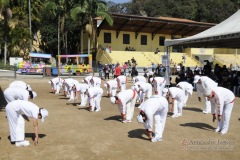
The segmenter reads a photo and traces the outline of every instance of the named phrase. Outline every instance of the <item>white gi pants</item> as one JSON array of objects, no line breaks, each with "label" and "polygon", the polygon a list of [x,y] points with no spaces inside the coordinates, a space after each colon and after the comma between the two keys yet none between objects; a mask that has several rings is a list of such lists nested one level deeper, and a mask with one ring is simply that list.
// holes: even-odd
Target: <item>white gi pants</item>
[{"label": "white gi pants", "polygon": [[[136,104],[137,94],[136,94],[132,100],[132,101],[127,103],[126,106],[126,120],[132,120],[134,112],[135,104]],[[121,114],[122,112],[122,107],[123,106],[119,105],[119,110]]]},{"label": "white gi pants", "polygon": [[175,99],[174,102],[174,114],[172,115],[178,115],[178,114],[182,115],[182,110],[184,103],[183,104],[184,100],[182,99],[177,99],[179,100]]},{"label": "white gi pants", "polygon": [[167,116],[168,108],[169,107],[165,107],[162,111],[158,111],[154,114],[155,128],[155,137],[158,138],[162,138],[163,133],[165,126]]},{"label": "white gi pants", "polygon": [[90,100],[91,111],[94,111],[95,109],[95,107],[97,111],[101,110],[100,101],[101,103],[102,94],[97,94],[97,96],[95,96],[92,98]]},{"label": "white gi pants", "polygon": [[234,103],[235,102],[224,105],[223,110],[222,118],[220,122],[218,122],[218,127],[216,128],[222,131],[220,132],[224,132],[227,133],[229,126],[230,119],[232,110]]},{"label": "white gi pants", "polygon": [[81,104],[79,105],[84,106],[86,106],[88,98],[88,96],[84,93],[86,92],[81,92]]},{"label": "white gi pants", "polygon": [[25,122],[23,117],[22,116],[20,111],[17,111],[19,112],[14,111],[13,107],[8,105],[6,108],[6,113],[9,124],[10,132],[10,138],[11,142],[22,141],[25,139]]}]

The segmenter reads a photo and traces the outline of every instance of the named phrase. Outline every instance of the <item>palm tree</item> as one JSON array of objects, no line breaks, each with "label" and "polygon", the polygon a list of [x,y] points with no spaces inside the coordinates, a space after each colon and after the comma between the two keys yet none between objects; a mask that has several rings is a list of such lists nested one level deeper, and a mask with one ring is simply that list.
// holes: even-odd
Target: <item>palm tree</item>
[{"label": "palm tree", "polygon": [[[87,22],[86,26],[86,30],[87,30],[89,34],[88,49],[88,54],[90,54],[90,36],[92,36],[92,40],[93,48],[96,49],[97,36],[96,35],[96,27],[93,19],[99,16],[107,21],[109,25],[113,25],[113,20],[109,12],[108,11],[107,3],[105,1],[101,0],[81,0],[74,8],[71,12],[71,17],[76,21],[80,19],[83,21],[84,19],[85,21],[81,23],[84,24]],[[95,51],[96,53],[96,50]]]},{"label": "palm tree", "polygon": [[8,24],[9,20],[12,16],[12,12],[10,8],[8,8],[8,5],[9,1],[7,0],[0,0],[0,10],[4,18],[4,65],[6,65],[7,59],[7,45],[8,37],[10,36],[8,36],[10,28]]}]

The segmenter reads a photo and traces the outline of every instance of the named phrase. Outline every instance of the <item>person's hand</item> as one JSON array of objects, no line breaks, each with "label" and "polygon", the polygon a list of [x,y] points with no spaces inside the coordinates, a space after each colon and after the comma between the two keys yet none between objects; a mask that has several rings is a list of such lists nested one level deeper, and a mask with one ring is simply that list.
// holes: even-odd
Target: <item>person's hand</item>
[{"label": "person's hand", "polygon": [[216,118],[215,114],[214,116],[213,114],[213,122],[215,122]]},{"label": "person's hand", "polygon": [[218,115],[218,121],[220,122],[222,118],[222,115]]},{"label": "person's hand", "polygon": [[201,97],[198,97],[199,102],[201,102]]},{"label": "person's hand", "polygon": [[34,142],[35,147],[38,143],[38,137],[35,137]]}]

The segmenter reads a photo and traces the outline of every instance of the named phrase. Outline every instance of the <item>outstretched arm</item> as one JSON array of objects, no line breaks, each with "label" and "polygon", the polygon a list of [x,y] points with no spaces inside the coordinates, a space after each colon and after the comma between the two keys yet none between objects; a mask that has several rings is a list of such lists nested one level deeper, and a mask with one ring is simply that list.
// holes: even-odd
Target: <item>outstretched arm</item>
[{"label": "outstretched arm", "polygon": [[38,143],[38,123],[37,119],[33,118],[33,124],[35,136],[34,141],[34,142],[35,147]]}]

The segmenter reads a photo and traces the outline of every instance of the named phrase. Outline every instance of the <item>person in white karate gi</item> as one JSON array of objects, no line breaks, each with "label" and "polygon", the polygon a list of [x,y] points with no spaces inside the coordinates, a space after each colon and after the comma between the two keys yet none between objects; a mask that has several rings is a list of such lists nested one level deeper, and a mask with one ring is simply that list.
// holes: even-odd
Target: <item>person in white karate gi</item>
[{"label": "person in white karate gi", "polygon": [[[140,105],[140,113],[137,117],[138,122],[140,123],[144,123],[144,126],[147,132],[147,134],[149,138],[152,142],[162,141],[163,134],[165,126],[168,110],[168,104],[169,106],[167,99],[158,95],[155,95],[148,99]],[[155,129],[155,134],[154,138],[152,135],[153,129],[154,127]],[[153,128],[153,124],[153,123],[155,124]]]},{"label": "person in white karate gi", "polygon": [[82,81],[82,83],[85,83],[89,85],[89,87],[93,87],[92,86],[90,82],[90,80],[94,77],[92,76],[89,76],[85,77]]},{"label": "person in white karate gi", "polygon": [[67,101],[73,101],[77,99],[75,99],[76,97],[75,93],[76,95],[76,86],[80,85],[78,84],[80,83],[76,80],[71,80],[73,81],[68,81],[67,84],[69,87],[68,86],[69,91],[68,91],[70,94],[69,100]]},{"label": "person in white karate gi", "polygon": [[102,78],[96,77],[92,77],[92,79],[90,79],[90,83],[92,87],[101,87],[102,80],[100,79]]},{"label": "person in white karate gi", "polygon": [[192,84],[191,84],[187,82],[182,81],[184,82],[179,82],[176,86],[180,88],[184,91],[185,95],[184,102],[184,106],[186,106],[186,102],[188,101],[189,95],[192,95],[193,93],[193,88]]},{"label": "person in white karate gi", "polygon": [[118,83],[118,86],[121,90],[122,91],[126,90],[127,77],[123,75],[121,75],[116,78],[116,79]]},{"label": "person in white karate gi", "polygon": [[139,95],[140,100],[139,98],[140,103],[144,102],[146,94],[148,99],[152,96],[152,85],[149,83],[143,82],[139,82],[141,83],[135,83],[137,84],[133,86],[134,90],[136,90]]},{"label": "person in white karate gi", "polygon": [[56,77],[47,82],[50,84],[51,84],[52,93],[59,94],[60,92],[60,90],[64,81],[63,79],[59,77]]},{"label": "person in white karate gi", "polygon": [[[197,94],[199,102],[201,102],[201,96],[203,96],[204,90],[204,88],[209,88],[213,89],[217,87],[218,85],[218,83],[217,83],[208,77],[206,76],[202,76],[196,75],[194,78],[193,84],[194,83],[196,84]],[[211,113],[211,102],[205,97],[204,96],[205,102],[205,106],[203,112],[204,114]]]},{"label": "person in white karate gi", "polygon": [[217,87],[213,89],[209,88],[205,88],[204,93],[205,96],[212,102],[211,105],[211,112],[213,116],[213,121],[214,123],[216,119],[218,120],[218,124],[216,130],[215,128],[215,132],[220,132],[220,134],[225,134],[228,132],[230,119],[232,110],[234,105],[235,96],[233,92],[228,89],[221,87]]},{"label": "person in white karate gi", "polygon": [[145,77],[140,75],[139,76],[133,77],[133,83],[140,82],[138,81],[145,82],[146,84],[147,81]]},{"label": "person in white karate gi", "polygon": [[103,93],[103,89],[99,87],[91,87],[87,89],[85,93],[88,97],[89,103],[90,104],[89,108],[90,112],[94,112],[92,111],[99,112],[101,109],[101,100]]},{"label": "person in white karate gi", "polygon": [[42,108],[40,108],[35,104],[31,102],[22,100],[16,100],[7,104],[6,109],[6,113],[9,125],[10,131],[10,140],[11,142],[15,142],[15,144],[17,147],[22,146],[28,146],[30,145],[29,141],[26,141],[25,138],[25,122],[23,117],[22,114],[23,112],[26,116],[28,121],[29,119],[27,118],[31,118],[33,122],[34,132],[35,133],[34,144],[37,145],[38,141],[38,119],[41,119],[43,123],[44,121],[44,119],[48,116],[48,112],[46,109]]},{"label": "person in white karate gi", "polygon": [[170,112],[173,112],[173,115],[170,117],[174,118],[182,116],[182,110],[184,103],[185,94],[183,90],[177,87],[170,87],[168,90],[168,92],[166,96],[167,98],[171,97],[172,103],[172,107],[170,108]]},{"label": "person in white karate gi", "polygon": [[136,103],[137,96],[137,92],[135,90],[131,89],[127,89],[127,90],[122,91],[117,94],[117,95],[110,98],[111,103],[119,105],[118,106],[118,108],[121,114],[122,118],[122,122],[125,123],[131,123],[132,121],[133,116],[134,112],[134,108]]},{"label": "person in white karate gi", "polygon": [[166,84],[166,80],[165,77],[153,77],[155,78],[150,78],[150,82],[153,83],[154,87],[155,94],[158,95],[162,96],[162,91]]},{"label": "person in white karate gi", "polygon": [[70,97],[70,94],[69,89],[70,91],[69,84],[70,84],[74,82],[74,79],[72,78],[67,78],[63,80],[63,84],[62,87],[64,92],[64,96],[66,97]]},{"label": "person in white karate gi", "polygon": [[116,79],[112,79],[114,80],[110,80],[105,83],[104,86],[106,88],[107,96],[112,97],[110,96],[115,96],[116,94],[118,85]]},{"label": "person in white karate gi", "polygon": [[78,103],[79,99],[80,101],[79,97],[81,97],[81,103],[80,102],[79,106],[86,106],[88,98],[88,97],[85,93],[86,91],[89,87],[89,85],[85,83],[78,83],[78,84],[71,86],[74,88],[72,88],[75,92],[74,96],[75,95],[74,101],[75,99]]},{"label": "person in white karate gi", "polygon": [[33,91],[29,91],[25,89],[18,87],[10,87],[6,89],[3,94],[4,94],[5,99],[7,102],[8,103],[9,103],[15,100],[23,100],[28,101],[28,99],[34,99],[37,95],[37,93]]},{"label": "person in white karate gi", "polygon": [[28,84],[22,81],[12,81],[14,82],[10,83],[9,87],[18,87],[28,90],[32,90],[31,86]]}]

